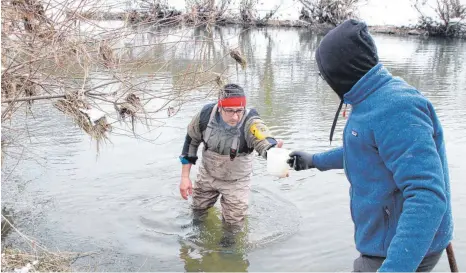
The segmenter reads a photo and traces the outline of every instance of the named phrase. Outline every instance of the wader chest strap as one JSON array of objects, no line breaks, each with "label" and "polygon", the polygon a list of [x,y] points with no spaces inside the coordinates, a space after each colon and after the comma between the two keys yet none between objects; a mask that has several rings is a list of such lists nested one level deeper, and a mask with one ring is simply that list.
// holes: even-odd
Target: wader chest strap
[{"label": "wader chest strap", "polygon": [[243,124],[245,121],[249,113],[249,109],[248,111],[247,108],[240,122],[237,126],[238,130],[237,135],[238,136],[233,139],[232,145],[230,149],[230,159],[232,162],[237,155],[239,144],[241,136],[241,131],[243,128]]},{"label": "wader chest strap", "polygon": [[[239,131],[243,129],[243,123],[245,122],[246,118],[249,113],[249,109],[246,109],[245,113],[240,121],[237,126],[238,130],[237,137],[233,138],[232,144],[230,148],[230,159],[232,162],[237,155],[241,136],[241,131]],[[212,122],[218,109],[218,105],[215,105],[212,110],[211,113],[205,132],[204,137],[204,147],[206,151],[208,148],[207,143],[212,133],[213,129]]]}]

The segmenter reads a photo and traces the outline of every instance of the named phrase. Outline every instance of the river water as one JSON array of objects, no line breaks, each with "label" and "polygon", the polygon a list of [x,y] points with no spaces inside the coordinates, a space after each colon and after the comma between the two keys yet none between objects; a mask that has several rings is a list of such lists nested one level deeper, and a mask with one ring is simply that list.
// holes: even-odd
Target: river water
[{"label": "river water", "polygon": [[[76,267],[94,266],[88,270],[124,271],[351,271],[353,259],[358,255],[354,247],[353,230],[349,208],[349,185],[342,171],[319,172],[315,170],[291,173],[289,178],[277,179],[267,174],[265,161],[258,157],[254,161],[251,202],[246,231],[236,247],[223,248],[218,245],[222,235],[219,204],[211,212],[205,227],[199,231],[190,226],[189,202],[179,197],[180,164],[178,159],[190,118],[206,103],[215,100],[214,96],[204,97],[210,89],[201,88],[190,93],[188,100],[172,118],[161,112],[155,118],[162,126],[150,130],[138,124],[136,130],[142,137],[136,139],[127,134],[114,134],[96,157],[95,145],[68,119],[55,109],[37,104],[33,108],[35,114],[27,119],[28,137],[21,139],[26,159],[16,166],[15,161],[5,162],[7,172],[2,173],[2,205],[10,209],[18,229],[52,249],[83,252],[98,251],[98,255],[77,261]],[[338,105],[338,98],[318,76],[313,54],[321,36],[298,29],[241,29],[230,26],[212,30],[222,42],[203,45],[204,55],[217,72],[227,71],[230,81],[241,85],[246,89],[249,105],[256,108],[276,136],[284,140],[286,148],[319,152],[340,145],[345,118],[340,117],[332,145],[328,141],[332,120]],[[444,126],[450,169],[455,231],[454,246],[460,269],[466,265],[466,214],[460,212],[466,205],[466,167],[463,156],[466,152],[466,43],[460,40],[426,39],[415,37],[396,37],[374,34],[380,59],[393,74],[404,78],[423,92],[433,103]],[[202,29],[190,34],[195,41],[163,57],[173,61],[169,68],[151,67],[141,68],[140,77],[161,73],[170,76],[195,63],[201,41],[200,35],[209,35]],[[242,70],[227,56],[222,44],[227,47],[238,45],[247,58],[247,70]],[[156,38],[147,33],[125,43],[149,43]],[[131,52],[131,56],[159,55],[161,48]],[[448,262],[444,255],[435,271],[449,271]],[[176,86],[172,80],[164,83],[153,83],[153,93],[160,85]],[[11,232],[4,242],[22,242]],[[191,176],[193,180],[197,171],[195,166]],[[153,111],[155,104],[147,106]],[[102,76],[106,72],[94,72]]]}]

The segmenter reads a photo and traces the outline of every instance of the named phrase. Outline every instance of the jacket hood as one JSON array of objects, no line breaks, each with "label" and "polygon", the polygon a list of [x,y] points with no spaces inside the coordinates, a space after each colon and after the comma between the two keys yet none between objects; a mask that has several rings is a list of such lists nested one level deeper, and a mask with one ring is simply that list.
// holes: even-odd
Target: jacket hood
[{"label": "jacket hood", "polygon": [[368,31],[367,25],[363,22],[352,19],[350,19],[335,28],[325,35],[318,47],[315,54],[316,61],[321,75],[339,97],[341,101],[335,116],[330,133],[330,142],[332,141],[333,135],[337,120],[343,104],[344,95],[350,91],[357,82],[375,66],[378,64],[379,60],[376,47],[373,39]]},{"label": "jacket hood", "polygon": [[315,55],[316,60],[320,73],[325,80],[341,99],[367,72],[377,64],[379,60],[376,47],[373,39],[368,31],[367,25],[363,22],[352,20],[348,20],[343,23],[332,30],[324,37],[317,49]]}]

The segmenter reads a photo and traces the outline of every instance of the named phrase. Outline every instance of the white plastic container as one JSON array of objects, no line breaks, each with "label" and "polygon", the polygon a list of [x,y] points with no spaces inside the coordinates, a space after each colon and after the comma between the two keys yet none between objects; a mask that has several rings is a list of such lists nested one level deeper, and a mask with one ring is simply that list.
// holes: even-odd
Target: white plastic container
[{"label": "white plastic container", "polygon": [[280,178],[285,178],[287,175],[289,171],[289,166],[287,162],[289,158],[290,151],[286,149],[272,147],[274,148],[269,149],[267,153],[267,172],[271,175],[276,176]]}]

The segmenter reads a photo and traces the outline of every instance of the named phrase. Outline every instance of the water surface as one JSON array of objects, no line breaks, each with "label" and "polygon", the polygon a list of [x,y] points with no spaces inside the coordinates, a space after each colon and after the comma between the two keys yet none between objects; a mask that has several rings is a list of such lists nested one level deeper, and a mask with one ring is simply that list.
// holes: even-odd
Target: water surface
[{"label": "water surface", "polygon": [[[357,257],[353,240],[353,227],[349,210],[349,185],[342,171],[319,172],[315,170],[291,173],[290,178],[278,180],[266,174],[266,161],[257,156],[252,183],[251,206],[246,232],[236,248],[221,248],[218,243],[222,236],[219,205],[213,210],[204,230],[196,231],[190,227],[189,201],[180,199],[178,187],[181,170],[178,158],[190,118],[206,103],[215,100],[213,96],[204,97],[210,89],[200,89],[190,93],[189,100],[174,117],[167,118],[165,112],[154,116],[163,126],[150,130],[142,126],[136,126],[141,138],[135,140],[121,129],[130,129],[122,125],[111,138],[112,142],[101,148],[100,156],[96,159],[95,144],[56,109],[45,108],[38,104],[34,107],[34,117],[29,116],[27,126],[30,137],[22,139],[28,159],[17,166],[11,174],[2,173],[2,204],[13,211],[17,225],[25,233],[44,243],[50,248],[71,251],[102,251],[99,256],[81,264],[94,263],[99,270],[126,271],[332,271],[351,270],[353,259]],[[340,145],[345,118],[340,117],[332,146],[327,139],[339,99],[317,75],[314,52],[322,37],[298,29],[262,29],[218,28],[211,35],[202,29],[190,32],[186,44],[176,50],[167,52],[163,46],[138,48],[127,53],[136,58],[157,58],[174,61],[162,72],[166,75],[176,74],[195,62],[201,52],[217,72],[227,71],[230,81],[242,85],[247,93],[249,106],[256,108],[276,136],[284,140],[286,148],[319,152]],[[450,168],[453,209],[455,225],[455,250],[460,268],[466,256],[466,215],[459,210],[466,206],[466,195],[464,155],[466,151],[466,66],[466,43],[459,40],[442,40],[374,35],[381,60],[394,75],[401,76],[424,93],[433,103],[444,127]],[[226,53],[225,48],[238,45],[247,58],[248,68],[242,72],[230,58],[222,58]],[[150,44],[160,38],[148,32],[124,43]],[[174,81],[166,79],[154,82],[148,87],[157,92],[159,86],[176,86]],[[143,78],[162,70],[156,65],[141,68],[140,74]],[[448,262],[444,255],[435,271],[449,271]],[[204,35],[215,38],[217,43],[206,43]],[[160,102],[155,102],[147,106],[154,111]],[[10,171],[16,162],[5,162]],[[197,168],[193,169],[191,178],[195,178]],[[93,75],[107,75],[104,70]]]}]

